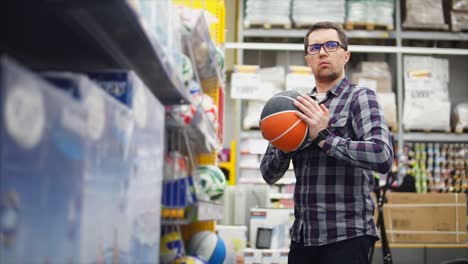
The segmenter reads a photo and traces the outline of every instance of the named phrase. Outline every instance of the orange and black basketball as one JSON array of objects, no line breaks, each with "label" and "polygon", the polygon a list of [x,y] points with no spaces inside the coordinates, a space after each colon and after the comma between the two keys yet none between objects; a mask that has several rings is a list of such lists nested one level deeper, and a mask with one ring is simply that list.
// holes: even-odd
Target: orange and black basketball
[{"label": "orange and black basketball", "polygon": [[262,110],[260,121],[260,129],[263,137],[271,143],[275,147],[285,152],[289,152],[297,150],[303,147],[307,144],[308,132],[308,125],[295,114],[300,111],[293,103],[300,94],[296,91],[284,91],[275,95],[267,101]]}]

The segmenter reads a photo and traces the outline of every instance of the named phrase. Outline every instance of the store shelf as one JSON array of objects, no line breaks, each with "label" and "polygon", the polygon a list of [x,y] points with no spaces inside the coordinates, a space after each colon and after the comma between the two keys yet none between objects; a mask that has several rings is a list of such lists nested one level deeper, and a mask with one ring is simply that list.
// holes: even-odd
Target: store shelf
[{"label": "store shelf", "polygon": [[165,105],[190,103],[190,98],[180,78],[170,63],[158,39],[148,34],[138,16],[125,0],[92,1],[78,0],[74,1],[7,1],[0,11],[0,19],[2,31],[2,37],[0,41],[0,52],[9,54],[21,62],[36,70],[54,70],[87,71],[107,69],[119,69],[134,70],[150,89],[157,98]]},{"label": "store shelf", "polygon": [[[279,38],[304,38],[308,31],[308,29],[268,29],[253,28],[249,29],[244,29],[243,33],[244,37],[253,37],[260,38],[258,37]],[[361,30],[352,30],[347,32],[348,38],[353,39],[395,39],[395,31],[383,31],[377,30],[373,31]]]},{"label": "store shelf", "polygon": [[184,219],[168,219],[162,218],[162,224],[183,225],[191,223],[195,221],[219,220],[223,218],[224,210],[223,205],[217,203],[205,201],[200,201],[195,205],[191,206],[186,209],[187,217]]},{"label": "store shelf", "polygon": [[[351,45],[347,48],[352,52],[361,53],[391,53],[395,54],[399,53],[412,54],[422,54],[455,55],[468,55],[468,49],[442,48],[433,48],[411,47],[385,46],[359,45]],[[282,50],[293,51],[303,51],[304,49],[303,44],[275,43],[251,42],[229,42],[224,45],[226,49],[255,50],[274,50],[278,51]]]},{"label": "store shelf", "polygon": [[421,132],[419,133],[404,133],[403,137],[405,142],[406,141],[428,142],[468,142],[468,134],[466,133],[462,134],[444,133],[437,133]]},{"label": "store shelf", "polygon": [[468,41],[468,33],[458,32],[434,32],[414,31],[405,31],[401,32],[401,38],[403,39],[420,40],[430,40],[451,41]]},{"label": "store shelf", "polygon": [[[265,180],[262,178],[241,178],[237,181],[240,183],[247,184],[266,184]],[[274,184],[277,185],[284,185],[295,184],[296,180],[295,178],[291,177],[284,177],[279,180],[279,181]]]},{"label": "store shelf", "polygon": [[278,199],[276,200],[285,199],[292,199],[294,198],[294,194],[292,193],[270,193],[269,195],[269,199]]},{"label": "store shelf", "polygon": [[[450,41],[468,41],[468,33],[460,32],[441,32],[435,31],[431,32],[417,31],[403,31],[400,33],[402,39],[415,40],[427,40]],[[243,37],[266,38],[304,38],[307,33],[308,29],[272,29],[253,28],[249,29],[243,29]],[[371,31],[365,30],[348,30],[346,32],[348,39],[395,39],[397,34],[393,31],[389,31],[375,30]]]},{"label": "store shelf", "polygon": [[257,139],[261,139],[263,138],[260,130],[252,130],[248,131],[246,130],[242,130],[240,134],[240,138],[248,138],[248,139],[252,138]]}]

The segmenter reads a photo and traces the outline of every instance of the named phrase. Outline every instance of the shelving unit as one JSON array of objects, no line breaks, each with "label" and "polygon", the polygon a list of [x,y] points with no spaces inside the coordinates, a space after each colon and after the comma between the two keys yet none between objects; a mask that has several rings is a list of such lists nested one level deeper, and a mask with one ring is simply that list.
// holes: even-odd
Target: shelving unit
[{"label": "shelving unit", "polygon": [[[85,0],[65,1],[42,0],[33,2],[7,0],[0,10],[0,27],[3,35],[0,41],[0,54],[7,54],[34,71],[56,71],[87,72],[110,69],[115,70],[132,70],[140,78],[151,91],[150,97],[154,96],[165,106],[192,103],[191,95],[183,83],[178,69],[174,68],[161,42],[147,27],[141,16],[133,8],[129,2],[124,0],[91,1]],[[192,145],[193,155],[211,154],[221,149],[221,139],[204,113],[202,111],[200,121],[187,127],[183,127],[177,124],[166,124],[169,130],[185,131],[189,138],[188,143]],[[198,221],[217,220],[223,218],[223,205],[218,203],[199,201],[188,209],[188,217],[182,220],[162,219],[161,224],[183,225]],[[159,155],[158,159],[163,163],[164,157]],[[163,109],[157,113],[164,114]],[[152,229],[144,231],[150,233]],[[164,141],[161,148],[165,147]]]},{"label": "shelving unit", "polygon": [[[365,30],[346,30],[348,38],[353,44],[349,44],[349,50],[354,54],[358,53],[375,55],[394,56],[393,74],[394,82],[393,87],[397,97],[397,111],[398,127],[403,128],[402,116],[403,110],[403,96],[404,92],[403,81],[403,55],[417,55],[440,56],[461,64],[455,68],[466,68],[466,61],[468,61],[468,33],[464,32],[418,31],[413,30],[409,31],[402,29],[402,9],[400,1],[395,1],[395,29],[390,31],[380,30],[371,31]],[[299,29],[263,28],[244,28],[243,17],[244,1],[239,1],[239,9],[237,42],[226,43],[226,49],[235,49],[237,53],[237,64],[243,64],[246,59],[251,62],[253,59],[246,57],[245,51],[249,51],[249,56],[256,55],[251,51],[258,51],[260,58],[263,50],[266,54],[286,53],[286,57],[296,52],[298,54],[304,51],[302,41],[308,30],[303,28]],[[400,157],[405,141],[432,142],[468,142],[468,133],[462,134],[430,132],[425,133],[415,132],[406,132],[400,128],[395,135],[400,153],[396,153],[396,157]],[[449,88],[456,91],[454,98],[457,102],[468,101],[468,94],[464,93],[462,83],[468,83],[466,76],[459,73],[455,76],[457,85]],[[247,138],[261,138],[258,131],[243,131],[240,125],[235,125],[240,129],[236,139],[241,141]],[[413,47],[408,45],[407,41],[425,41],[435,46],[425,47]],[[381,45],[355,45],[362,40],[372,40]],[[444,45],[437,45],[444,42],[457,43],[458,48],[448,48]],[[242,100],[236,100],[236,107],[242,110]],[[242,120],[242,111],[238,112],[237,120]],[[459,58],[466,58],[465,63]],[[303,57],[298,55],[295,59]],[[305,64],[301,60],[300,65]]]},{"label": "shelving unit", "polygon": [[120,0],[104,1],[100,3],[91,3],[85,0],[70,2],[40,1],[33,3],[25,3],[21,1],[7,1],[1,12],[2,31],[4,35],[1,42],[0,51],[10,54],[22,62],[37,70],[51,70],[55,69],[75,71],[111,68],[116,69],[130,69],[134,70],[162,103],[167,105],[190,103],[189,93],[184,89],[181,79],[169,63],[159,41],[156,37],[147,34],[142,23],[133,9],[126,1]]}]

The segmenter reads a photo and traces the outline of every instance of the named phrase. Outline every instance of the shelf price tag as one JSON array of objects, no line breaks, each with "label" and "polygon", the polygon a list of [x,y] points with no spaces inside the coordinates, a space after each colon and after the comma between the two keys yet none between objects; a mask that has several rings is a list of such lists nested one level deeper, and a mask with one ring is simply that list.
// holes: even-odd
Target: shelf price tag
[{"label": "shelf price tag", "polygon": [[261,83],[259,75],[255,73],[233,73],[231,80],[231,98],[236,99],[257,99],[261,98],[261,91],[260,87]]}]

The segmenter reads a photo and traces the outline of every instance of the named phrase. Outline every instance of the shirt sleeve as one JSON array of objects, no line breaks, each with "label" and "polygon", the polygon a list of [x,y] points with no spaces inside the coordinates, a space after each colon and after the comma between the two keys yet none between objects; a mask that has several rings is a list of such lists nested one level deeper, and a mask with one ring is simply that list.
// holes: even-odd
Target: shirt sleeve
[{"label": "shirt sleeve", "polygon": [[268,184],[273,184],[283,177],[283,176],[288,169],[291,159],[294,154],[292,153],[286,153],[280,150],[269,144],[265,154],[262,158],[260,166],[261,172],[264,179]]},{"label": "shirt sleeve", "polygon": [[383,111],[377,96],[373,90],[366,88],[360,88],[352,98],[352,103],[350,109],[350,113],[352,117],[352,127],[356,135],[358,140],[352,140],[348,138],[344,138],[331,134],[326,140],[324,144],[323,149],[328,155],[344,161],[355,166],[375,171],[381,173],[388,173],[391,169],[394,157],[393,146],[390,133],[385,121]]}]

